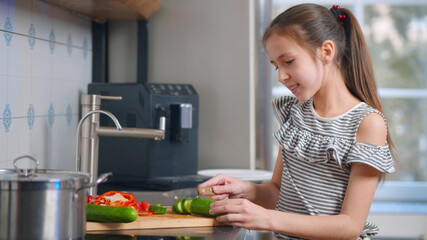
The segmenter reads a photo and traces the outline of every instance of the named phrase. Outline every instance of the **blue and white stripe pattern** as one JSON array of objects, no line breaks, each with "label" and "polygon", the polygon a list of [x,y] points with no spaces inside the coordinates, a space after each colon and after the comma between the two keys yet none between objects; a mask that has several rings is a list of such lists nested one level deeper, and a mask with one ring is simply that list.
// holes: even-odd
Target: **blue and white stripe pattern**
[{"label": "blue and white stripe pattern", "polygon": [[[312,106],[312,100],[300,103],[294,96],[286,96],[273,99],[273,111],[279,121],[280,129],[273,135],[282,148],[283,169],[279,199],[276,206],[277,210],[309,215],[335,215],[339,214],[344,200],[352,162],[367,164],[381,172],[394,173],[393,161],[387,144],[380,146],[356,142],[356,133],[362,119],[367,115],[374,112],[383,116],[382,113],[362,102],[343,114],[333,118],[322,118],[315,113]],[[378,229],[375,224],[367,223],[360,237],[366,237],[377,233]],[[300,239],[281,234],[275,233],[279,239]]]}]

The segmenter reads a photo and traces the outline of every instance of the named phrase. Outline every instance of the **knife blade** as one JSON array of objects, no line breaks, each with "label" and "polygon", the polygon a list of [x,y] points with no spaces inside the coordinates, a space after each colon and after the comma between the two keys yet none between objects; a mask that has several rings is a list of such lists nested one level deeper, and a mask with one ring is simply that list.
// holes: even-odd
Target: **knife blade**
[{"label": "knife blade", "polygon": [[166,192],[162,193],[161,198],[163,199],[161,200],[164,205],[170,205],[168,206],[175,204],[176,200],[180,198],[194,198],[198,197],[198,193],[196,188],[182,188],[184,189],[179,189]]}]

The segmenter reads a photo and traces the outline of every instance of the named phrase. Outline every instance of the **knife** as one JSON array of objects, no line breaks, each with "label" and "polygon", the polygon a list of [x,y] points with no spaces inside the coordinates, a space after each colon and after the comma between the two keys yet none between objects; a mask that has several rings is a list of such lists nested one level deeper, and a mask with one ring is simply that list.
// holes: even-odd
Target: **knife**
[{"label": "knife", "polygon": [[198,197],[198,193],[196,188],[182,188],[184,189],[179,189],[166,192],[162,193],[161,197],[161,201],[163,205],[171,206],[172,205],[178,200],[176,199],[185,198],[194,198]]},{"label": "knife", "polygon": [[186,188],[174,190],[162,193],[161,198],[161,200],[162,204],[170,206],[171,205],[175,204],[176,201],[183,198],[190,199],[198,197],[212,196],[215,195],[212,190],[212,187],[200,187],[196,188]]}]

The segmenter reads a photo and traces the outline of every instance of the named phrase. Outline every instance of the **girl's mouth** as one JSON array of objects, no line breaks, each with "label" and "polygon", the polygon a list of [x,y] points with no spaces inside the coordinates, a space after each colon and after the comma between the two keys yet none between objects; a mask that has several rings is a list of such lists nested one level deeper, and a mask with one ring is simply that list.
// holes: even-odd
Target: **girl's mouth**
[{"label": "girl's mouth", "polygon": [[292,93],[292,94],[296,95],[295,94],[299,88],[300,85],[298,84],[294,85],[293,85],[288,88]]}]

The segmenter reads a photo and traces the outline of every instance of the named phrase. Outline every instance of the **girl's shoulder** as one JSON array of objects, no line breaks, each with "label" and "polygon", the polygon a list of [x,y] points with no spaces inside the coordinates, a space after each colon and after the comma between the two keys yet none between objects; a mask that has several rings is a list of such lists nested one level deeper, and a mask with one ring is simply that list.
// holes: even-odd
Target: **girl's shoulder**
[{"label": "girl's shoulder", "polygon": [[385,116],[382,112],[375,108],[370,106],[364,102],[361,102],[355,112],[359,121],[358,128],[362,128],[364,129],[368,127],[369,128],[373,127],[376,128],[383,128],[387,126],[387,121]]}]

